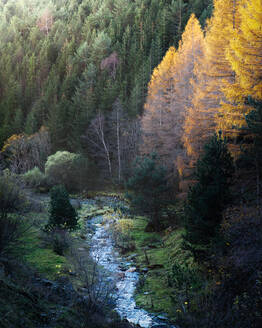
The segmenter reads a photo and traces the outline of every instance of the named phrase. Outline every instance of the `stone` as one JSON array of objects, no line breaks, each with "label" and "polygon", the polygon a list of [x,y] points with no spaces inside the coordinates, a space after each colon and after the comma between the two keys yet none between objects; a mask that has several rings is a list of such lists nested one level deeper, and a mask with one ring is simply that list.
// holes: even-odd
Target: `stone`
[{"label": "stone", "polygon": [[157,318],[164,321],[167,321],[168,319],[166,316],[162,315],[158,315]]},{"label": "stone", "polygon": [[131,272],[131,273],[136,271],[136,267],[131,267],[125,272]]},{"label": "stone", "polygon": [[125,271],[129,268],[123,263],[122,262],[119,266],[119,267],[121,271]]},{"label": "stone", "polygon": [[77,251],[85,251],[85,249],[81,247],[77,249],[79,250]]},{"label": "stone", "polygon": [[127,260],[132,260],[137,257],[137,254],[133,254],[129,256],[128,255]]},{"label": "stone", "polygon": [[121,280],[125,278],[125,273],[124,272],[120,272],[118,273],[117,274],[117,275]]}]

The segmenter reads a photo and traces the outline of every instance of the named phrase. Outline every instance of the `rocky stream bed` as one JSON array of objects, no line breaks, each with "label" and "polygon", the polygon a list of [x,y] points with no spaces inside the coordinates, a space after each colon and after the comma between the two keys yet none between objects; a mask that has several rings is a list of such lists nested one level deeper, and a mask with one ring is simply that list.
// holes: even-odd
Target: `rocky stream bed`
[{"label": "rocky stream bed", "polygon": [[106,270],[109,276],[108,281],[116,284],[116,289],[117,293],[115,309],[121,317],[131,323],[136,324],[144,328],[162,328],[166,327],[171,328],[176,328],[170,324],[166,315],[162,315],[150,313],[136,305],[134,297],[136,286],[139,281],[140,274],[136,269],[135,264],[132,260],[132,256],[127,258],[120,254],[115,246],[108,228],[108,221],[105,225],[103,216],[95,216],[87,221],[88,229],[94,232],[88,237],[91,237],[91,243],[90,252],[93,259],[102,267]]}]

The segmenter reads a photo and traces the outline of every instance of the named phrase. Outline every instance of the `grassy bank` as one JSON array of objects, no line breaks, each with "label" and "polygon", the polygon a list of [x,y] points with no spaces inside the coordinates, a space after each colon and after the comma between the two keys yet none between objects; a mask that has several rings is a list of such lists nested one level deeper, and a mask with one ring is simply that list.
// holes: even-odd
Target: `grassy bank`
[{"label": "grassy bank", "polygon": [[[189,252],[182,249],[182,237],[183,229],[178,229],[174,230],[168,229],[160,233],[152,232],[145,232],[145,228],[147,224],[146,218],[142,217],[134,217],[134,225],[131,231],[131,236],[135,243],[136,248],[133,254],[137,269],[141,272],[140,281],[136,291],[136,299],[137,305],[152,312],[159,313],[166,313],[171,319],[176,320],[179,315],[185,310],[188,303],[188,293],[184,290],[183,285],[174,283],[174,279],[179,278],[175,276],[174,267],[178,267],[182,270],[189,271],[191,275],[195,265],[192,257]],[[195,283],[192,278],[189,283]],[[191,290],[197,286],[192,286]],[[130,252],[128,256],[133,255]],[[182,275],[186,274],[183,271]]]}]

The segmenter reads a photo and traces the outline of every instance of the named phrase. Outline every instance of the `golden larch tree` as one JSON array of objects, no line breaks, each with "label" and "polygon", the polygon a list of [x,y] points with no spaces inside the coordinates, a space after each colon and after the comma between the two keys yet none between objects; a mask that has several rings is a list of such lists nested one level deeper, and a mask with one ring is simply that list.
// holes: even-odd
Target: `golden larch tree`
[{"label": "golden larch tree", "polygon": [[241,105],[247,96],[251,96],[258,100],[262,99],[262,0],[245,0],[239,9],[241,17],[240,30],[235,33],[233,38],[230,43],[230,50],[227,54],[229,60],[236,75],[241,94],[235,85],[229,96],[234,97]]},{"label": "golden larch tree", "polygon": [[239,1],[235,0],[214,0],[214,11],[212,16],[207,25],[204,46],[204,53],[195,64],[194,71],[196,78],[192,81],[194,93],[192,101],[192,105],[189,109],[185,122],[183,139],[186,150],[190,160],[190,166],[194,166],[208,138],[214,133],[217,128],[221,129],[221,124],[220,122],[223,118],[220,113],[221,103],[226,100],[223,91],[226,84],[232,84],[235,79],[235,74],[226,56],[226,52],[229,46],[231,36],[238,23],[238,11]]},{"label": "golden larch tree", "polygon": [[184,170],[187,167],[186,162],[187,162],[185,149],[183,144],[184,128],[185,121],[189,115],[189,111],[192,106],[193,97],[195,84],[197,83],[197,77],[195,74],[195,64],[203,57],[204,47],[204,35],[198,20],[193,13],[187,24],[180,43],[178,51],[177,68],[176,75],[174,80],[176,93],[172,107],[172,111],[175,123],[174,126],[179,136],[179,142],[177,145],[175,164],[181,176]]},{"label": "golden larch tree", "polygon": [[174,86],[173,80],[175,72],[176,60],[177,55],[175,47],[170,47],[160,64],[155,68],[148,86],[148,94],[141,122],[143,142],[140,149],[143,154],[147,154],[151,152],[157,152],[161,157],[165,157],[165,150],[163,146],[162,134],[162,130],[167,128],[167,124],[170,111],[170,106],[174,92],[173,88]]},{"label": "golden larch tree", "polygon": [[191,103],[192,95],[192,84],[190,83],[194,78],[194,64],[198,57],[202,56],[204,36],[199,23],[195,15],[192,15],[189,20],[184,32],[177,53],[173,47],[170,48],[160,65],[155,69],[149,84],[147,101],[142,119],[142,125],[143,139],[142,152],[147,153],[153,151],[157,151],[162,160],[173,173],[179,157],[183,157],[184,151],[182,140],[183,130],[187,109]]}]

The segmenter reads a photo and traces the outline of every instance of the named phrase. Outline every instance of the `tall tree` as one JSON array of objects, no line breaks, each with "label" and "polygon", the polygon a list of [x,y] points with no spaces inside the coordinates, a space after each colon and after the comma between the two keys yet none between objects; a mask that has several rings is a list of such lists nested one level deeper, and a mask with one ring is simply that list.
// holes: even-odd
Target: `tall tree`
[{"label": "tall tree", "polygon": [[149,225],[154,230],[159,231],[161,228],[161,213],[163,209],[168,203],[169,199],[168,194],[169,188],[165,168],[159,165],[156,154],[154,153],[144,158],[140,157],[136,159],[132,177],[128,181],[127,185],[129,192],[127,195],[131,202],[131,207],[136,211],[148,215],[150,220]]},{"label": "tall tree", "polygon": [[235,80],[233,84],[224,89],[224,93],[227,98],[234,105],[228,106],[222,106],[223,119],[230,127],[230,125],[236,128],[246,127],[245,115],[253,108],[249,106],[246,100],[248,96],[252,96],[256,100],[262,100],[262,61],[261,57],[262,53],[262,44],[261,46],[262,36],[261,28],[262,20],[262,3],[258,0],[249,0],[247,1],[243,1],[238,10],[240,18],[239,28],[234,30],[234,34],[230,41],[230,46],[226,53],[229,61],[235,74]]},{"label": "tall tree", "polygon": [[191,162],[191,166],[194,166],[199,155],[203,149],[203,145],[214,132],[218,125],[220,129],[224,128],[223,123],[223,119],[218,115],[221,106],[221,102],[226,100],[222,90],[227,83],[234,83],[235,75],[227,58],[225,53],[229,47],[230,38],[233,34],[233,30],[236,23],[236,17],[238,1],[234,0],[229,0],[225,1],[219,0],[214,0],[214,10],[213,15],[208,24],[206,31],[204,52],[204,56],[200,57],[195,67],[194,71],[196,79],[193,83],[194,89],[194,93],[192,101],[192,105],[189,109],[188,114],[185,121],[184,144]]},{"label": "tall tree", "polygon": [[214,135],[204,147],[204,152],[197,163],[196,170],[196,177],[197,183],[193,186],[189,192],[185,209],[185,228],[186,230],[184,238],[186,247],[190,249],[197,260],[202,259],[209,253],[214,239],[217,236],[219,225],[222,219],[222,209],[229,200],[229,191],[230,179],[234,171],[232,158],[227,148],[225,141],[219,136]]},{"label": "tall tree", "polygon": [[[174,94],[174,85],[173,80],[175,75],[176,57],[176,51],[174,47],[170,47],[160,64],[154,70],[148,88],[148,94],[142,119],[142,123],[143,143],[141,147],[141,151],[147,154],[155,150],[163,158],[170,156],[167,152],[167,145],[163,145],[162,133],[164,129],[167,129],[168,120],[170,119],[170,114],[171,110],[170,106],[172,102],[172,98]],[[169,133],[173,134],[173,131],[169,129]],[[174,136],[171,140],[174,141]]]},{"label": "tall tree", "polygon": [[190,82],[195,79],[194,72],[194,66],[197,59],[202,56],[204,36],[199,23],[195,15],[191,15],[184,32],[177,53],[173,47],[169,49],[162,61],[154,71],[149,85],[147,102],[142,120],[142,127],[144,144],[142,150],[149,152],[155,150],[167,165],[169,169],[174,169],[174,163],[179,156],[183,156],[184,151],[182,142],[183,128],[185,118],[187,114],[187,109],[191,103],[193,88]]}]

